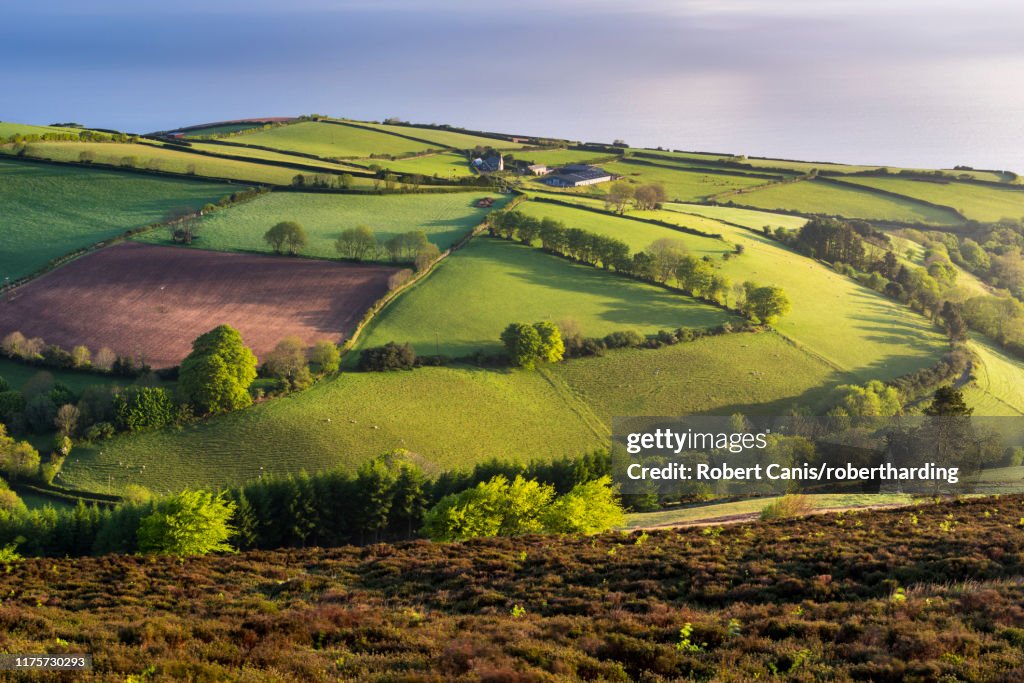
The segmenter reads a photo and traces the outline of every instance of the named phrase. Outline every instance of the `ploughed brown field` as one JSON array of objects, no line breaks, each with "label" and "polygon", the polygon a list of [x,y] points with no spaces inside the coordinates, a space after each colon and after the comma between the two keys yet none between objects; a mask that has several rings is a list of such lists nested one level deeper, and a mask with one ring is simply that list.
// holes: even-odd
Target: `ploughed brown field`
[{"label": "ploughed brown field", "polygon": [[0,300],[0,337],[14,331],[69,349],[83,343],[94,352],[105,345],[121,355],[138,355],[155,368],[177,365],[191,350],[191,342],[202,333],[225,323],[237,328],[259,358],[285,337],[295,335],[310,344],[321,339],[339,342],[351,332],[366,310],[388,291],[388,279],[397,269],[379,265],[345,264],[321,260],[212,252],[190,249],[123,243],[95,252],[31,282]]}]

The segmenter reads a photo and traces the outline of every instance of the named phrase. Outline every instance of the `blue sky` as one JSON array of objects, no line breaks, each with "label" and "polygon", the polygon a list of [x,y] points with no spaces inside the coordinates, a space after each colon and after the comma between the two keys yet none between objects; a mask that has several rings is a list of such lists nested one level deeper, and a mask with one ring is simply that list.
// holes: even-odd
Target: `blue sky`
[{"label": "blue sky", "polygon": [[493,3],[470,0],[341,2],[324,0],[145,3],[99,0],[88,3],[25,3],[4,9],[5,38],[0,44],[6,86],[0,104],[0,119],[39,123],[69,120],[142,132],[213,120],[315,112],[369,119],[388,117],[590,139],[626,138],[632,143],[772,154],[843,156],[893,153],[929,163],[946,163],[940,143],[945,141],[949,162],[1012,163],[1024,148],[1019,132],[1024,103],[1019,74],[1024,72],[1024,8],[1013,2],[790,0],[585,1]]}]

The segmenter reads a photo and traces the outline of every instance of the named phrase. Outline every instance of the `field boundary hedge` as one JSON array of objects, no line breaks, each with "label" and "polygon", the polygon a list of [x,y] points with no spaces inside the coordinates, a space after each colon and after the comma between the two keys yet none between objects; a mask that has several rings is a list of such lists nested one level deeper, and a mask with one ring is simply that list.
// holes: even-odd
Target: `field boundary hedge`
[{"label": "field boundary hedge", "polygon": [[[367,170],[358,170],[362,167],[356,167],[352,169],[334,169],[295,162],[239,156],[228,154],[221,154],[206,150],[197,149],[193,147],[190,141],[161,138],[149,136],[143,136],[144,139],[161,143],[161,145],[146,145],[159,149],[170,149],[196,155],[249,163],[334,175],[339,175],[347,173],[356,177],[374,178],[375,174]],[[275,149],[276,154],[289,154]],[[207,140],[202,142],[207,145]]]},{"label": "field boundary hedge", "polygon": [[827,184],[837,185],[848,188],[865,191],[869,193],[896,199],[900,199],[927,206],[934,209],[947,211],[953,214],[962,221],[966,222],[968,219],[955,208],[945,205],[917,198],[912,197],[893,191],[875,187],[853,183],[835,177],[823,176],[815,178]]},{"label": "field boundary hedge", "polygon": [[[342,359],[354,349],[359,337],[364,330],[374,319],[380,313],[393,301],[406,291],[429,276],[445,259],[464,247],[474,238],[482,233],[487,228],[490,213],[483,221],[470,231],[461,239],[442,253],[429,267],[413,275],[408,281],[390,291],[370,307],[342,345],[340,350]],[[514,196],[501,210],[510,210],[526,199],[524,195]]]},{"label": "field boundary hedge", "polygon": [[[754,171],[749,172],[738,169],[702,167],[696,166],[683,166],[679,164],[668,164],[635,157],[621,159],[621,163],[639,165],[643,165],[683,172],[695,172],[731,176],[747,177],[777,181],[782,181],[791,178],[793,174],[760,172]],[[677,161],[685,162],[687,160],[681,159]]]},{"label": "field boundary hedge", "polygon": [[728,243],[722,234],[716,233],[708,233],[695,229],[654,219],[643,218],[624,214],[617,214],[603,209],[545,196],[528,195],[530,201],[559,205],[623,219],[646,223],[701,237],[720,240]]}]

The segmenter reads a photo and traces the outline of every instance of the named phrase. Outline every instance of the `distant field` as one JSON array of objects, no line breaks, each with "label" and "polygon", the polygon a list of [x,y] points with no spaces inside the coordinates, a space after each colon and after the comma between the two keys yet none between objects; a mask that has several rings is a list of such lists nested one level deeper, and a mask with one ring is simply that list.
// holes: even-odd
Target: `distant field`
[{"label": "distant field", "polygon": [[[693,152],[676,152],[640,149],[631,149],[629,153],[645,153],[676,158],[682,161],[696,163],[712,161],[728,161],[749,165],[755,170],[782,170],[800,173],[807,173],[813,170],[831,173],[848,174],[887,168],[891,171],[910,170],[921,172],[930,172],[934,169],[906,169],[879,164],[875,165],[856,165],[828,162],[824,162],[753,158],[739,156]],[[977,179],[1001,182],[1007,180],[1007,176],[995,171],[942,169],[941,172],[951,177],[966,175]]]},{"label": "distant field", "polygon": [[570,360],[543,370],[563,382],[592,409],[599,418],[610,424],[612,416],[710,414],[781,414],[797,402],[812,406],[829,392],[829,388],[848,379],[818,359],[800,350],[774,333],[739,333],[705,339],[652,351],[647,349],[610,351],[603,357]]},{"label": "distant field", "polygon": [[581,150],[559,149],[551,150],[524,150],[514,153],[515,158],[519,160],[528,161],[533,164],[545,164],[551,167],[556,167],[567,164],[578,163],[591,163],[596,159],[607,159],[611,155],[605,152],[597,152]]},{"label": "distant field", "polygon": [[410,126],[356,122],[360,125],[370,127],[375,129],[426,140],[436,144],[455,149],[472,149],[478,146],[512,150],[522,148],[523,144],[500,139],[480,136],[451,131]]},{"label": "distant field", "polygon": [[643,153],[675,158],[688,162],[728,161],[749,165],[757,169],[790,171],[803,174],[815,169],[832,171],[842,173],[851,173],[875,169],[879,166],[871,166],[853,165],[825,162],[813,162],[771,159],[754,159],[743,156],[695,152],[677,152],[642,149],[631,149],[630,153]]},{"label": "distant field", "polygon": [[969,406],[974,407],[976,415],[993,416],[1024,416],[1024,361],[1009,355],[986,340],[976,337],[969,344],[969,349],[979,356],[980,364],[973,369],[977,381],[964,388],[965,398]]},{"label": "distant field", "polygon": [[[306,158],[291,154],[247,147],[240,145],[229,145],[207,142],[188,140],[189,144],[193,149],[205,151],[215,154],[246,157],[258,162],[262,160],[295,163],[324,168],[326,172],[343,173],[361,169],[343,164]],[[354,178],[355,184],[364,184],[369,185],[370,181],[359,178]],[[310,174],[316,172],[285,169],[293,174],[300,173]]]},{"label": "distant field", "polygon": [[884,178],[867,177],[863,178],[849,178],[848,181],[860,185],[877,188],[954,208],[969,219],[985,222],[997,221],[1003,218],[1024,219],[1024,189],[1003,189],[968,183],[950,182],[942,183],[899,178]]},{"label": "distant field", "polygon": [[265,146],[284,151],[294,151],[330,159],[357,158],[368,157],[374,154],[399,155],[425,151],[432,148],[432,144],[419,142],[384,133],[380,133],[348,125],[308,121],[297,123],[232,137],[231,142]]},{"label": "distant field", "polygon": [[722,198],[722,202],[732,202],[741,205],[772,210],[777,209],[841,216],[845,217],[922,223],[938,225],[958,225],[963,221],[949,211],[928,206],[910,199],[905,200],[818,181],[811,180],[772,186],[746,193]]},{"label": "distant field", "polygon": [[479,238],[444,261],[433,273],[390,305],[372,322],[359,341],[360,348],[382,345],[390,341],[409,342],[421,353],[460,356],[478,351],[499,352],[501,331],[510,323],[573,318],[585,336],[603,336],[613,331],[634,329],[645,334],[681,327],[706,328],[734,319],[720,310],[659,288],[562,259],[535,249],[494,239]]},{"label": "distant field", "polygon": [[365,165],[378,165],[397,173],[410,174],[419,174],[427,176],[436,176],[443,179],[454,178],[472,175],[466,155],[454,152],[448,152],[395,160],[377,159],[358,159],[352,161]]},{"label": "distant field", "polygon": [[[313,194],[282,192],[266,194],[254,200],[204,217],[199,230],[199,238],[193,245],[198,248],[225,251],[271,252],[270,248],[262,239],[266,231],[280,221],[297,221],[305,228],[309,243],[303,254],[323,258],[339,258],[334,243],[342,231],[362,225],[370,226],[381,243],[393,235],[415,230],[424,230],[431,241],[443,250],[454,244],[480,223],[490,210],[473,206],[482,196],[499,198],[493,209],[500,208],[507,199],[498,194],[471,192],[463,193],[368,195]],[[155,231],[140,236],[139,241],[157,244],[170,244],[168,231]]]},{"label": "distant field", "polygon": [[263,124],[259,122],[240,122],[238,123],[229,123],[182,131],[186,138],[226,135],[256,128],[262,128]]},{"label": "distant field", "polygon": [[468,467],[495,457],[522,460],[580,454],[600,447],[606,435],[584,406],[537,373],[521,371],[499,372],[459,368],[423,368],[407,372],[346,374],[288,398],[275,400],[188,428],[119,437],[96,448],[77,447],[61,474],[66,484],[96,491],[108,491],[108,474],[116,490],[133,481],[159,491],[176,490],[188,485],[210,487],[240,482],[264,475],[342,467],[351,471],[368,458],[401,446],[414,452],[419,463],[430,473]]},{"label": "distant field", "polygon": [[349,333],[369,306],[386,293],[393,267],[343,264],[315,260],[233,254],[124,243],[87,255],[18,289],[0,302],[0,337],[17,330],[32,338],[37,336],[68,349],[81,343],[94,350],[106,345],[121,355],[140,355],[155,368],[177,365],[189,352],[194,338],[220,324],[232,324],[260,358],[281,339],[295,334],[310,345],[323,338],[338,343]]},{"label": "distant field", "polygon": [[0,121],[0,138],[6,138],[15,135],[43,135],[49,133],[78,133],[83,129],[75,128],[67,128],[14,123]]},{"label": "distant field", "polygon": [[643,164],[633,164],[622,162],[601,164],[601,167],[614,174],[618,174],[638,183],[661,183],[665,188],[669,199],[679,201],[697,201],[726,190],[751,187],[763,184],[768,181],[761,178],[746,177],[739,174],[734,175],[690,171]]},{"label": "distant field", "polygon": [[6,277],[14,279],[31,273],[43,267],[52,259],[120,234],[126,230],[161,220],[168,209],[181,206],[196,208],[218,199],[239,188],[216,183],[159,178],[124,172],[16,161],[0,158],[0,205],[2,212],[0,235],[0,282]]},{"label": "distant field", "polygon": [[697,215],[728,222],[760,231],[766,225],[772,228],[781,227],[791,230],[800,229],[808,220],[803,217],[730,207],[695,204],[666,204],[664,208],[679,212]]},{"label": "distant field", "polygon": [[[249,162],[198,155],[148,144],[118,143],[40,142],[27,145],[26,156],[65,162],[79,162],[82,152],[93,154],[95,163],[119,166],[124,164],[126,159],[131,159],[133,167],[187,175],[197,175],[254,184],[290,185],[297,170],[261,164],[256,160]],[[11,151],[8,145],[7,152]]]},{"label": "distant field", "polygon": [[[719,259],[723,253],[732,251],[732,246],[725,241],[679,232],[666,233],[665,228],[611,215],[553,204],[530,201],[517,206],[517,210],[527,215],[541,219],[546,217],[562,221],[568,227],[584,229],[590,232],[617,238],[627,243],[634,252],[647,249],[653,242],[667,237],[682,242],[690,253],[699,257],[708,256]],[[592,201],[585,205],[596,205]]]}]

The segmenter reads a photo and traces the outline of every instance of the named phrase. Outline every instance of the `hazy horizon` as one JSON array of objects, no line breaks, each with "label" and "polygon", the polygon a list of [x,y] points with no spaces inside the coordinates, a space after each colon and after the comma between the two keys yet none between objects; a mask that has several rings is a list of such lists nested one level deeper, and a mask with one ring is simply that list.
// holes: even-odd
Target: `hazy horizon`
[{"label": "hazy horizon", "polygon": [[956,164],[1024,171],[1024,92],[1015,87],[1024,68],[1024,7],[992,0],[972,4],[911,0],[900,3],[794,0],[766,5],[752,0],[651,1],[638,6],[569,0],[552,7],[533,0],[502,8],[461,0],[431,3],[302,1],[289,4],[227,1],[212,8],[193,0],[157,7],[138,6],[118,0],[101,0],[88,6],[66,3],[6,8],[10,34],[0,46],[0,58],[7,66],[7,94],[0,106],[0,120],[43,124],[64,121],[143,132],[221,120],[316,113],[374,120],[395,116],[416,122],[598,141],[620,138],[633,145],[880,165],[950,167]]}]

